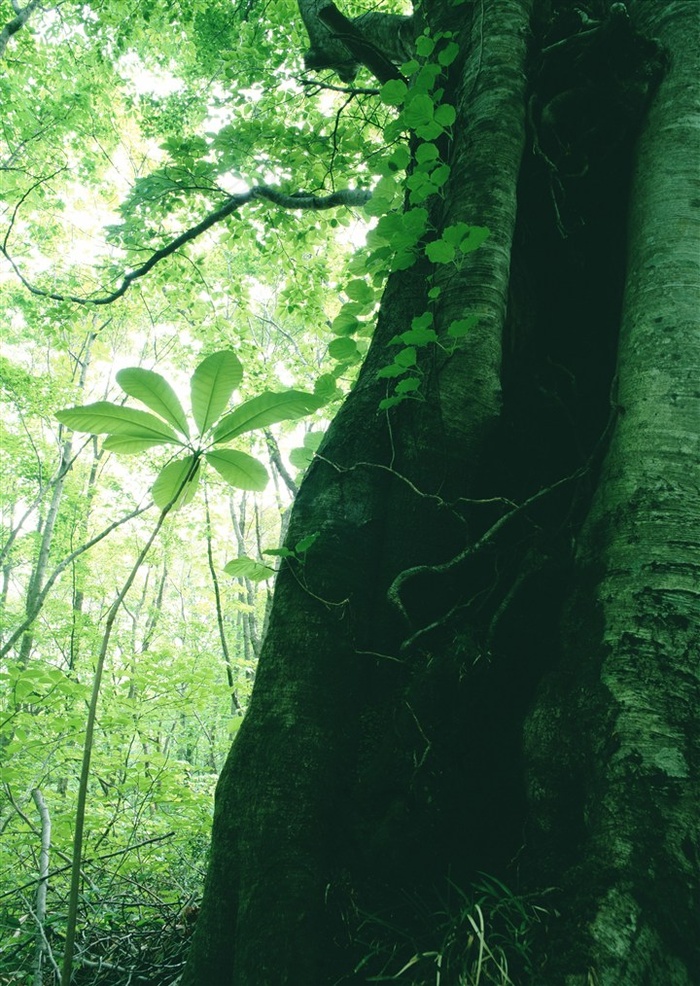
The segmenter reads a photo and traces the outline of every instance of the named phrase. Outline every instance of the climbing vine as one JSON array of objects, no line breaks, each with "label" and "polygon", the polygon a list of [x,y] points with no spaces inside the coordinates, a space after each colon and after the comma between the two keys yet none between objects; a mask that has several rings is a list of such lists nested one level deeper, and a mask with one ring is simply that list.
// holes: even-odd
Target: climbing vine
[{"label": "climbing vine", "polygon": [[[447,265],[459,271],[466,256],[479,248],[489,235],[489,229],[461,222],[438,229],[431,220],[430,200],[441,198],[451,170],[446,158],[456,114],[455,108],[444,99],[445,72],[460,54],[452,31],[432,33],[427,30],[416,39],[414,58],[400,67],[405,78],[387,80],[379,92],[382,103],[397,110],[396,117],[385,126],[384,137],[390,150],[380,166],[381,176],[364,211],[375,222],[367,236],[366,247],[356,253],[349,268],[353,278],[344,286],[345,301],[330,327],[337,337],[329,344],[329,354],[339,363],[339,373],[359,363],[372,333],[381,290],[390,273],[409,269],[425,257],[431,265]],[[379,404],[381,410],[389,410],[408,398],[421,399],[420,349],[439,345],[449,356],[455,344],[472,330],[480,318],[474,314],[450,322],[442,340],[434,327],[434,313],[429,307],[389,341],[395,349],[377,375],[391,383],[393,388]],[[443,289],[430,285],[427,300],[436,302]]]}]

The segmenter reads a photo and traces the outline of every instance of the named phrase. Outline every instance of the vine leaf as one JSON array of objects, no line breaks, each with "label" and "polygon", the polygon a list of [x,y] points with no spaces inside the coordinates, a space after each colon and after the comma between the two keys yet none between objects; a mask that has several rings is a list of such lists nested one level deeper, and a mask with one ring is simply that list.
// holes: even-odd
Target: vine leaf
[{"label": "vine leaf", "polygon": [[328,352],[332,358],[337,360],[356,359],[359,354],[358,348],[354,340],[340,335],[338,338],[334,339],[329,343]]},{"label": "vine leaf", "polygon": [[325,434],[323,431],[310,431],[305,434],[302,446],[297,447],[292,449],[289,454],[289,461],[297,469],[304,470],[309,466],[314,457],[314,454],[318,449]]},{"label": "vine leaf", "polygon": [[235,577],[246,578],[252,581],[261,581],[274,576],[275,572],[272,568],[246,556],[242,556],[227,563],[223,569],[226,573]]},{"label": "vine leaf", "polygon": [[479,315],[475,314],[471,314],[464,318],[453,321],[448,327],[448,335],[455,339],[459,339],[469,334],[479,321]]}]

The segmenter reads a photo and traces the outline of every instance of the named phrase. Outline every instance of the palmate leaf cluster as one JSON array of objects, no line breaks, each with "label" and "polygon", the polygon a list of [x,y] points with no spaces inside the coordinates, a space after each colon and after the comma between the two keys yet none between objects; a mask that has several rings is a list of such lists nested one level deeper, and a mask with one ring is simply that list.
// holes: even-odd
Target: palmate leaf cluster
[{"label": "palmate leaf cluster", "polygon": [[260,492],[265,489],[269,478],[265,466],[257,459],[243,451],[223,447],[242,434],[287,420],[294,420],[317,410],[325,401],[316,395],[294,390],[279,392],[266,391],[244,402],[221,417],[242,377],[243,367],[233,351],[225,350],[210,355],[199,364],[190,380],[191,409],[197,437],[193,442],[187,416],[173,387],[160,373],[138,367],[126,368],[117,373],[116,379],[124,392],[149,407],[153,413],[105,401],[59,411],[56,416],[60,422],[75,430],[95,435],[105,434],[102,449],[121,454],[136,454],[160,445],[175,445],[182,453],[162,468],[151,489],[154,501],[162,510],[172,504],[179,507],[192,501],[199,485],[202,459],[211,465],[228,484],[239,489]]}]

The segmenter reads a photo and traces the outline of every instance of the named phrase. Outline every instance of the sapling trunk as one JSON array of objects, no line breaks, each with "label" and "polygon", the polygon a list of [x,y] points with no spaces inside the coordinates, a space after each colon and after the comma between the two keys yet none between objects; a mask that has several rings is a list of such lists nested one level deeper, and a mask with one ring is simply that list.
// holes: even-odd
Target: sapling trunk
[{"label": "sapling trunk", "polygon": [[86,726],[76,814],[66,935],[61,978],[61,986],[69,986],[71,981],[80,883],[85,813],[96,715],[104,666],[112,631],[116,617],[134,581],[139,570],[159,533],[168,514],[176,503],[197,465],[196,457],[191,469],[184,478],[171,501],[163,508],[154,529],[137,558],[121,590],[109,610],[95,670]]}]

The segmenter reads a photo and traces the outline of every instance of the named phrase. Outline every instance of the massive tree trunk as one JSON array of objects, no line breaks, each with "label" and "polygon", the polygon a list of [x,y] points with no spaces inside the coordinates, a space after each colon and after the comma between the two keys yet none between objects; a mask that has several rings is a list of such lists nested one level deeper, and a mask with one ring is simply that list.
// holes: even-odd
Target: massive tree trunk
[{"label": "massive tree trunk", "polygon": [[[540,934],[503,944],[513,983],[628,985],[699,982],[698,820],[699,430],[696,197],[698,52],[696,8],[682,0],[628,5],[642,35],[659,39],[670,55],[631,32],[620,4],[597,24],[561,3],[573,21],[529,0],[485,0],[453,8],[431,3],[423,10],[434,28],[457,27],[460,57],[451,68],[447,96],[457,108],[446,197],[431,212],[437,229],[460,222],[489,226],[492,235],[460,271],[423,261],[389,278],[375,335],[358,382],[331,427],[295,501],[287,543],[319,533],[303,563],[292,561],[280,572],[250,707],[218,784],[210,871],[184,983],[202,986],[322,986],[396,974],[413,959],[401,982],[466,982],[471,956],[453,945],[460,915],[445,918],[450,895],[464,905],[484,871],[511,887],[522,914],[549,914]],[[424,398],[379,413],[390,340],[427,309],[428,278],[442,288],[433,323],[441,335],[454,320],[478,313],[478,327],[452,351],[435,348],[424,357]]]},{"label": "massive tree trunk", "polygon": [[575,538],[572,593],[564,612],[561,656],[540,690],[526,729],[534,857],[565,890],[564,918],[552,955],[552,967],[561,973],[578,973],[583,984],[587,970],[600,984],[693,983],[700,981],[699,829],[700,775],[698,664],[700,653],[700,335],[698,321],[700,251],[697,230],[700,141],[697,89],[700,68],[697,12],[688,3],[639,4],[642,29],[663,39],[672,55],[672,67],[655,100],[637,148],[629,213],[626,280],[613,393],[614,428],[588,516]]}]

